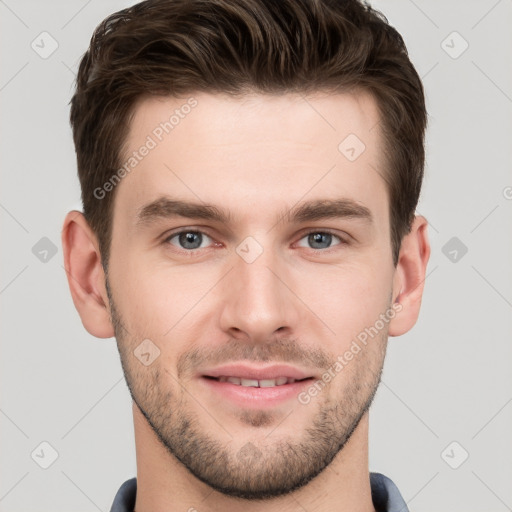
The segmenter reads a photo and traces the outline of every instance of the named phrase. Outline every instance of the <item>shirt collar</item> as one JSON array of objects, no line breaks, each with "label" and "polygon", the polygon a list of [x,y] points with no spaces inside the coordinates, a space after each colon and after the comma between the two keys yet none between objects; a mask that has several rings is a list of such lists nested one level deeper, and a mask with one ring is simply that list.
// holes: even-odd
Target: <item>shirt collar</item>
[{"label": "shirt collar", "polygon": [[[370,480],[372,500],[377,512],[410,512],[397,487],[391,479],[382,474],[373,472],[370,475]],[[119,489],[114,499],[110,512],[133,512],[135,504],[137,485],[135,477],[124,482]]]}]

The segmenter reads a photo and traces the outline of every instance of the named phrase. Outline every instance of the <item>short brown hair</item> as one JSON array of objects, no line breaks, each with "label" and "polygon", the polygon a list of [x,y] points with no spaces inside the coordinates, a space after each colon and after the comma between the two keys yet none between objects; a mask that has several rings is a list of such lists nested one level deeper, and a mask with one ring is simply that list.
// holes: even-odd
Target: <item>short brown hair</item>
[{"label": "short brown hair", "polygon": [[111,240],[114,190],[99,200],[94,191],[105,183],[121,165],[122,150],[129,130],[129,124],[136,101],[147,95],[180,96],[196,92],[226,93],[236,96],[249,92],[276,94],[289,93],[368,91],[377,101],[385,147],[385,174],[389,196],[393,262],[397,264],[402,237],[410,231],[422,184],[424,164],[424,137],[427,121],[423,85],[409,58],[403,39],[380,12],[357,0],[147,0],[113,14],[98,26],[80,64],[70,113],[85,217],[98,238],[103,266],[107,267]]}]

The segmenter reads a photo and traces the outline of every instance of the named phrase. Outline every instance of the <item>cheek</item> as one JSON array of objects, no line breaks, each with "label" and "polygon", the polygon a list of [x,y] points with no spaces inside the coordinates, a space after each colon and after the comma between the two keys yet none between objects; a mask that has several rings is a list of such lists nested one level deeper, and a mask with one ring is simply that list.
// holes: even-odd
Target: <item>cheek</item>
[{"label": "cheek", "polygon": [[392,285],[392,273],[375,264],[354,265],[335,266],[335,268],[327,266],[301,273],[297,288],[297,293],[302,299],[335,334],[339,352],[340,344],[346,345],[365,328],[371,326],[389,306],[389,296]]},{"label": "cheek", "polygon": [[208,304],[208,299],[205,295],[208,291],[219,279],[218,272],[211,267],[190,265],[172,266],[164,261],[149,261],[141,256],[133,256],[118,273],[115,298],[128,329],[132,333],[161,342],[162,346],[191,325],[195,318],[204,314],[204,309]]}]

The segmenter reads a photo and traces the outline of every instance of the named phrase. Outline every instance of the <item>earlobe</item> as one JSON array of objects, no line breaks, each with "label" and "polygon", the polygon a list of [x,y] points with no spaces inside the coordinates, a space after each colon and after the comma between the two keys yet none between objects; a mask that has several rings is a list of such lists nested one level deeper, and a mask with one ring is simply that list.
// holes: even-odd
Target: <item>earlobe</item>
[{"label": "earlobe", "polygon": [[388,335],[393,336],[399,336],[409,331],[415,324],[419,315],[427,266],[430,254],[430,247],[427,234],[427,220],[422,216],[416,216],[410,232],[403,238],[400,251],[399,260],[395,271],[393,295],[394,301],[400,304],[400,309],[396,316],[390,321]]},{"label": "earlobe", "polygon": [[106,338],[115,336],[111,322],[105,285],[105,278],[96,237],[82,213],[77,211],[71,211],[66,216],[62,231],[62,242],[64,257],[64,265],[73,301],[86,330],[95,337]]}]

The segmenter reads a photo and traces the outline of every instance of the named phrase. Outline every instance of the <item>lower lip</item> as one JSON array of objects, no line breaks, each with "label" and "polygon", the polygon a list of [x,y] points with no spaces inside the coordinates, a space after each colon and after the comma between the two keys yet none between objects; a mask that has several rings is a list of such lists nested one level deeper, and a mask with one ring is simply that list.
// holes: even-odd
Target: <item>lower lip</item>
[{"label": "lower lip", "polygon": [[278,386],[270,387],[251,387],[238,385],[227,382],[221,382],[212,378],[201,377],[200,380],[211,390],[217,395],[232,402],[241,407],[246,408],[260,408],[276,406],[293,399],[297,399],[298,394],[306,387],[310,385],[314,379],[308,379]]}]

